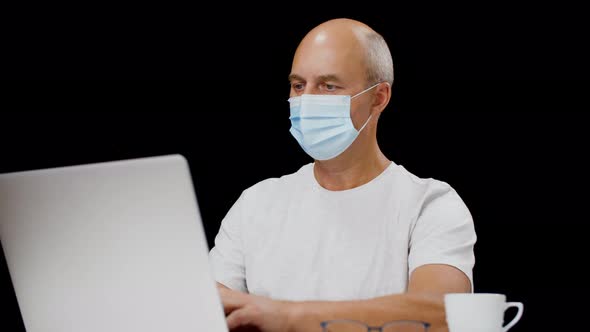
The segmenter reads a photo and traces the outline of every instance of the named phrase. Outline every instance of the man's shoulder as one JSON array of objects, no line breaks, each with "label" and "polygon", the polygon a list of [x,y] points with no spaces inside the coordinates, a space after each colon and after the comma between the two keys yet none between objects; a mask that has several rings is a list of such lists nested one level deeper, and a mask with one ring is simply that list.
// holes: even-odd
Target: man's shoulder
[{"label": "man's shoulder", "polygon": [[295,186],[301,185],[306,182],[306,179],[312,170],[313,164],[309,163],[300,167],[297,171],[277,177],[273,177],[265,179],[251,186],[244,191],[247,195],[252,196],[268,195],[269,194],[273,195],[279,193],[293,190]]},{"label": "man's shoulder", "polygon": [[429,208],[444,211],[458,211],[462,213],[467,209],[462,198],[453,186],[447,182],[443,180],[431,177],[420,177],[412,173],[400,165],[396,183],[398,195],[407,207],[416,214],[420,214],[425,209]]},{"label": "man's shoulder", "polygon": [[416,204],[415,209],[416,214],[421,214],[427,209],[434,211],[440,217],[447,215],[452,216],[464,216],[469,214],[469,210],[455,188],[445,181],[434,178],[421,178],[411,173],[402,167],[401,176],[409,183],[408,186],[412,186],[413,200]]},{"label": "man's shoulder", "polygon": [[411,172],[401,165],[399,165],[398,170],[398,176],[397,177],[401,183],[401,185],[405,190],[410,189],[419,193],[423,193],[423,194],[435,192],[444,192],[453,190],[450,184],[442,180],[430,177],[420,177]]}]

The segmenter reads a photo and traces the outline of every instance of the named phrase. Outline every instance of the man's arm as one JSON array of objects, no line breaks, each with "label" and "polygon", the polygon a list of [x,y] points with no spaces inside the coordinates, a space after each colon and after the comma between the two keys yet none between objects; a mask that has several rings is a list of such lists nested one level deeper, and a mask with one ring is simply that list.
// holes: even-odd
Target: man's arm
[{"label": "man's arm", "polygon": [[419,267],[414,270],[410,277],[410,281],[408,287],[408,292],[452,293],[466,293],[471,292],[471,283],[468,277],[460,270],[453,266],[444,264],[427,264]]},{"label": "man's arm", "polygon": [[254,326],[264,332],[289,332],[320,331],[320,321],[336,319],[353,319],[365,322],[370,325],[380,325],[386,322],[396,320],[418,320],[427,322],[432,325],[432,331],[446,331],[444,304],[443,297],[445,293],[454,292],[469,292],[471,287],[470,281],[464,273],[452,266],[440,264],[431,264],[417,267],[411,275],[407,293],[384,296],[367,300],[345,301],[313,301],[301,302],[277,301],[262,297],[238,292],[223,288],[219,289],[227,316],[227,321],[231,331],[243,326]]}]

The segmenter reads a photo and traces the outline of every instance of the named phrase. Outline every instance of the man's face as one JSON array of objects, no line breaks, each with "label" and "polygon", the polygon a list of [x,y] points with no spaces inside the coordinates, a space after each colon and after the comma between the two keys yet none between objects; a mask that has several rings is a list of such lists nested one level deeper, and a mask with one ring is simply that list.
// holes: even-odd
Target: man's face
[{"label": "man's face", "polygon": [[[291,73],[289,77],[290,83],[290,97],[298,96],[304,94],[319,94],[354,95],[367,88],[366,71],[363,62],[363,50],[361,45],[353,38],[332,33],[321,32],[303,40],[296,52],[293,60]],[[357,129],[366,121],[369,115],[369,92],[351,100],[351,116],[354,124]]]}]

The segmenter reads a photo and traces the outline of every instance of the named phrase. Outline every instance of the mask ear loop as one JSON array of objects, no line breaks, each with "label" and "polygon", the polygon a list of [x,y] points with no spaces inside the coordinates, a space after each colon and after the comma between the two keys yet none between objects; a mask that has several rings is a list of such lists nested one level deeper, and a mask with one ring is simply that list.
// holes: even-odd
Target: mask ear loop
[{"label": "mask ear loop", "polygon": [[[372,89],[382,83],[383,82],[378,82],[372,86],[358,93],[351,97],[351,99],[352,99]],[[358,131],[359,134],[365,128],[372,116],[372,114],[370,114],[368,118],[361,128]]]},{"label": "mask ear loop", "polygon": [[352,99],[372,89],[382,83],[383,82],[379,82],[370,87],[358,93],[351,97],[351,99]]},{"label": "mask ear loop", "polygon": [[360,134],[361,131],[365,128],[372,116],[372,114],[370,114],[368,118],[362,127],[359,129],[358,133]]}]

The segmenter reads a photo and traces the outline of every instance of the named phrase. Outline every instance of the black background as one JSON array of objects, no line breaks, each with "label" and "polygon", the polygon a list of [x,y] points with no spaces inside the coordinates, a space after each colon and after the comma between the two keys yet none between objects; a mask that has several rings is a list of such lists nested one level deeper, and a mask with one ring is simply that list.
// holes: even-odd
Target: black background
[{"label": "black background", "polygon": [[[563,5],[430,5],[402,6],[365,2],[324,8],[307,2],[266,6],[254,4],[193,5],[35,5],[3,11],[10,20],[3,20],[4,58],[0,73],[3,81],[2,100],[0,172],[6,172],[177,153],[182,153],[189,160],[208,240],[211,245],[223,216],[244,189],[263,179],[291,173],[310,160],[289,134],[287,78],[294,49],[308,30],[326,19],[346,16],[366,22],[385,37],[393,53],[396,75],[391,102],[379,121],[378,138],[384,154],[420,177],[431,177],[448,182],[458,191],[473,214],[478,235],[474,276],[476,292],[505,292],[509,300],[525,302],[525,316],[511,331],[580,330],[585,312],[578,302],[589,295],[584,269],[587,250],[583,244],[587,179],[587,141],[588,79],[587,25],[579,8]],[[0,264],[1,331],[24,331],[4,260]]]}]

